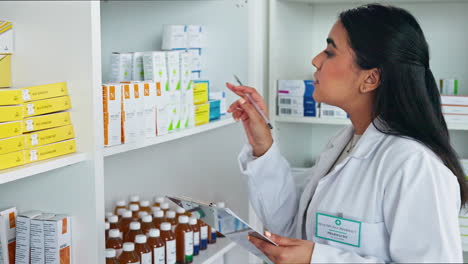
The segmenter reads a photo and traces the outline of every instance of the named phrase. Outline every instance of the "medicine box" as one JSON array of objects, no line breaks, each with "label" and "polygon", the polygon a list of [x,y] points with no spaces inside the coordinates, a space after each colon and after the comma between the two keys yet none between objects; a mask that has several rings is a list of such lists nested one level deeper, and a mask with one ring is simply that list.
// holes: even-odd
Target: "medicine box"
[{"label": "medicine box", "polygon": [[197,80],[201,80],[201,71],[192,71],[191,73],[191,77],[192,81]]},{"label": "medicine box", "polygon": [[25,114],[23,105],[16,105],[14,106],[0,106],[0,122],[18,121],[23,119]]},{"label": "medicine box", "polygon": [[192,72],[200,72],[203,70],[202,49],[198,48],[190,48],[192,49],[188,49],[187,53],[188,52],[192,58]]},{"label": "medicine box", "polygon": [[68,95],[68,88],[66,82],[61,82],[57,83],[49,84],[21,88],[22,98],[24,102],[41,100],[46,99]]},{"label": "medicine box", "polygon": [[322,103],[321,102],[320,109],[320,117],[325,118],[337,118],[344,119],[348,118],[347,114],[345,111],[338,107]]},{"label": "medicine box", "polygon": [[452,106],[442,105],[442,113],[445,114],[455,114],[468,115],[468,106]]},{"label": "medicine box", "polygon": [[56,127],[63,126],[71,124],[70,112],[61,112],[59,113],[49,114],[32,117],[24,119],[23,124],[23,131],[28,132],[46,129]]},{"label": "medicine box", "polygon": [[179,57],[180,55],[180,83],[181,91],[184,92],[191,90],[191,84],[192,58],[191,54],[187,52],[180,52]]},{"label": "medicine box", "polygon": [[26,157],[26,151],[16,151],[18,152],[14,152],[0,155],[0,170],[14,167],[22,165],[28,163],[28,159]]},{"label": "medicine box", "polygon": [[314,90],[313,80],[278,80],[278,95],[286,95],[299,97],[301,96],[308,97],[312,97]]},{"label": "medicine box", "polygon": [[23,133],[23,122],[21,121],[14,121],[12,122],[8,122],[0,123],[0,139],[12,137],[20,135]]},{"label": "medicine box", "polygon": [[73,125],[68,125],[66,126],[58,127],[25,134],[25,139],[26,149],[34,148],[34,147],[46,145],[66,140],[71,139],[75,137],[74,129]]},{"label": "medicine box", "polygon": [[187,46],[187,26],[183,25],[163,25],[163,32],[162,49],[164,50],[185,49]]},{"label": "medicine box", "polygon": [[156,94],[159,86],[159,94],[161,94],[160,89],[160,83],[150,82],[144,82],[143,85],[143,90],[144,124],[145,138],[151,138],[156,136]]},{"label": "medicine box", "polygon": [[32,162],[39,161],[60,156],[76,152],[76,142],[74,138],[69,140],[63,141],[33,148],[26,151],[26,156],[27,162]]},{"label": "medicine box", "polygon": [[211,100],[210,102],[209,100],[210,108],[210,114],[209,121],[211,121],[219,119],[221,116],[221,112],[220,107],[221,101],[219,100]]},{"label": "medicine box", "polygon": [[210,91],[209,96],[209,100],[220,100],[220,111],[221,115],[225,115],[227,110],[227,95],[225,91]]},{"label": "medicine box", "polygon": [[464,106],[468,106],[468,96],[452,96],[442,95],[441,98],[441,104],[443,105],[447,105]]},{"label": "medicine box", "polygon": [[[0,263],[11,264],[15,264],[16,232],[16,225],[17,211],[15,207],[10,208],[6,209],[0,211],[0,252],[3,254],[0,254]],[[1,167],[1,161],[0,164]]]},{"label": "medicine box", "polygon": [[144,75],[144,79],[150,81],[161,82],[161,88],[168,91],[169,90],[168,81],[166,61],[166,55],[164,51],[156,51],[154,52],[145,52],[143,55]]},{"label": "medicine box", "polygon": [[0,139],[0,155],[8,153],[15,152],[25,149],[26,143],[26,136],[24,135],[20,135],[18,136],[2,139]]},{"label": "medicine box", "polygon": [[197,126],[208,123],[210,120],[210,104],[208,103],[203,103],[205,104],[195,105],[195,125]]},{"label": "medicine box", "polygon": [[187,47],[190,48],[203,48],[204,46],[204,33],[203,26],[199,25],[188,25],[187,28]]},{"label": "medicine box", "polygon": [[441,94],[448,95],[457,95],[458,93],[458,80],[456,79],[440,79],[440,90]]},{"label": "medicine box", "polygon": [[145,136],[144,117],[144,101],[143,97],[144,87],[143,83],[139,82],[132,82],[134,97],[135,102],[136,120],[136,128],[137,138],[143,139]]},{"label": "medicine box", "polygon": [[169,89],[168,91],[172,92],[178,90],[180,90],[180,60],[179,51],[170,51],[166,52],[166,60]]},{"label": "medicine box", "polygon": [[[0,54],[0,88],[6,88],[11,87],[12,84],[11,79],[11,59],[12,55],[10,54]],[[1,45],[0,48],[1,50]]]},{"label": "medicine box", "polygon": [[14,30],[13,23],[10,21],[4,21],[0,20],[0,53],[6,54],[10,54],[14,53]]},{"label": "medicine box", "polygon": [[45,213],[38,216],[31,220],[30,242],[31,250],[30,249],[31,255],[31,264],[45,264],[45,246],[44,221],[55,217],[55,214]]},{"label": "medicine box", "polygon": [[167,104],[163,105],[157,105],[156,114],[156,130],[157,136],[159,136],[164,135],[169,133],[170,117],[171,119],[170,113],[171,107]]},{"label": "medicine box", "polygon": [[71,217],[64,215],[58,215],[50,219],[44,221],[43,225],[44,229],[45,249],[45,264],[71,264],[71,248],[72,244],[71,231]]},{"label": "medicine box", "polygon": [[209,98],[209,81],[205,80],[196,80],[198,81],[193,81],[193,88],[194,102],[193,102],[195,105],[207,103]]},{"label": "medicine box", "polygon": [[136,107],[136,103],[133,88],[131,84],[122,84],[122,97],[123,97],[122,101],[123,105],[122,118],[122,143],[135,142],[137,137],[137,124]]},{"label": "medicine box", "polygon": [[17,218],[17,231],[16,236],[17,234],[16,243],[16,264],[30,264],[31,254],[30,256],[31,250],[31,220],[41,215],[43,212],[35,210],[33,211],[29,211],[19,214]]},{"label": "medicine box", "polygon": [[134,52],[132,58],[132,80],[135,81],[143,81],[144,79],[144,75],[143,56],[143,52]]},{"label": "medicine box", "polygon": [[58,97],[54,98],[35,101],[30,102],[23,105],[24,107],[24,111],[25,117],[40,115],[57,112],[60,111],[67,110],[71,108],[71,102],[69,96]]},{"label": "medicine box", "polygon": [[467,123],[468,121],[468,115],[452,114],[444,114],[445,121],[448,123],[452,122],[457,123]]},{"label": "medicine box", "polygon": [[132,74],[133,66],[132,68],[133,58],[133,54],[131,53],[122,53],[114,52],[111,56],[111,82],[127,82],[131,81],[133,77]]},{"label": "medicine box", "polygon": [[290,105],[292,106],[280,106],[278,109],[278,115],[281,116],[286,116],[299,117],[303,117],[304,115],[304,108],[301,106],[294,106]]}]

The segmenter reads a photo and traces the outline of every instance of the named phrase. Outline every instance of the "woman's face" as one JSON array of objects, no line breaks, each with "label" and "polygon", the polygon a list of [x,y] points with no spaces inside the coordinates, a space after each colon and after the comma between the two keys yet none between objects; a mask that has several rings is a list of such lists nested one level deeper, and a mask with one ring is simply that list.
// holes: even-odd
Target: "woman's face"
[{"label": "woman's face", "polygon": [[359,95],[360,75],[360,70],[354,61],[354,53],[348,43],[348,38],[347,33],[341,22],[337,21],[332,28],[327,39],[327,46],[325,50],[317,55],[312,61],[313,66],[317,68],[314,75],[315,83],[315,90],[313,96],[316,101],[325,103],[337,106],[345,110],[349,109],[350,104],[355,101]]}]

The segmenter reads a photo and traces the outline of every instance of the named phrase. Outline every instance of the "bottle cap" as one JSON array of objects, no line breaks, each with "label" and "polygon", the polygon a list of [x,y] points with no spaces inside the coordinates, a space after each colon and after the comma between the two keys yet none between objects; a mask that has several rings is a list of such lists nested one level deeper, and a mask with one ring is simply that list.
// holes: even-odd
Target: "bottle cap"
[{"label": "bottle cap", "polygon": [[198,222],[196,218],[195,217],[191,217],[189,220],[190,225],[197,225]]},{"label": "bottle cap", "polygon": [[117,215],[122,216],[125,211],[127,211],[127,209],[125,208],[119,208],[117,211]]},{"label": "bottle cap", "polygon": [[107,220],[108,218],[114,215],[112,212],[107,212],[106,211],[105,216]]},{"label": "bottle cap", "polygon": [[178,207],[176,210],[177,213],[180,214],[184,214],[186,211],[184,208]]},{"label": "bottle cap", "polygon": [[123,244],[123,251],[130,252],[135,250],[135,248],[134,243],[128,242],[127,242]]},{"label": "bottle cap", "polygon": [[144,217],[143,215],[142,221],[145,223],[149,223],[153,221],[151,220],[153,220],[151,215],[146,215]]},{"label": "bottle cap", "polygon": [[154,200],[156,203],[161,203],[159,204],[164,203],[165,199],[164,197],[158,196],[159,197],[155,197]]},{"label": "bottle cap", "polygon": [[112,223],[113,224],[118,222],[118,216],[113,215],[108,218],[109,223]]},{"label": "bottle cap", "polygon": [[171,229],[172,228],[170,223],[166,222],[163,223],[162,222],[160,227],[162,231],[170,231]]},{"label": "bottle cap", "polygon": [[169,203],[165,202],[160,204],[162,205],[160,206],[162,210],[163,209],[164,210],[169,209]]},{"label": "bottle cap", "polygon": [[105,230],[109,230],[110,228],[110,223],[109,222],[105,222]]},{"label": "bottle cap", "polygon": [[135,204],[131,204],[130,206],[130,210],[133,211],[139,211],[139,205]]},{"label": "bottle cap", "polygon": [[116,250],[111,248],[107,248],[109,249],[106,249],[106,258],[115,258],[116,256]]},{"label": "bottle cap", "polygon": [[160,211],[162,210],[153,212],[154,217],[156,218],[160,218],[164,217],[164,211]]},{"label": "bottle cap", "polygon": [[140,198],[138,195],[133,195],[131,196],[130,197],[130,201],[133,202],[139,202]]},{"label": "bottle cap", "polygon": [[141,228],[141,224],[138,222],[131,222],[130,226],[130,230],[140,230]]},{"label": "bottle cap", "polygon": [[216,205],[216,207],[221,208],[225,208],[225,203],[223,202],[217,202]]},{"label": "bottle cap", "polygon": [[145,244],[147,241],[147,237],[144,235],[140,235],[142,234],[138,235],[135,238],[135,242],[139,244]]},{"label": "bottle cap", "polygon": [[186,224],[190,221],[189,220],[188,216],[184,215],[180,215],[182,216],[179,216],[178,220],[180,224]]},{"label": "bottle cap", "polygon": [[148,212],[144,211],[140,211],[138,214],[138,216],[141,220],[144,216],[148,215]]},{"label": "bottle cap", "polygon": [[109,232],[109,237],[112,238],[120,238],[120,233],[119,229],[111,229]]},{"label": "bottle cap", "polygon": [[151,207],[152,212],[154,213],[156,211],[161,211],[161,208],[156,206],[152,206],[154,207]]},{"label": "bottle cap", "polygon": [[125,200],[119,200],[116,202],[116,206],[122,207],[120,206],[126,206],[127,205]]},{"label": "bottle cap", "polygon": [[176,215],[175,211],[170,210],[166,212],[166,217],[169,218],[175,218],[176,216]]},{"label": "bottle cap", "polygon": [[142,201],[140,203],[141,208],[142,207],[149,207],[150,206],[150,202],[146,200]]},{"label": "bottle cap", "polygon": [[125,218],[131,218],[132,216],[132,212],[128,210],[127,209],[124,213],[123,211],[122,217]]},{"label": "bottle cap", "polygon": [[149,233],[149,237],[151,237],[155,238],[160,237],[160,230],[158,229],[153,228],[151,229],[150,229]]}]

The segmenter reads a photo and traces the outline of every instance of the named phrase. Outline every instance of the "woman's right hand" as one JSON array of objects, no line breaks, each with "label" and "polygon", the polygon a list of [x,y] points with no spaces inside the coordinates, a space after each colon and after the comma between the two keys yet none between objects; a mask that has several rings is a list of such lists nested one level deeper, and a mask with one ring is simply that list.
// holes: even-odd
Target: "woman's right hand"
[{"label": "woman's right hand", "polygon": [[270,148],[273,143],[273,140],[270,128],[268,126],[261,116],[247,98],[246,94],[250,94],[252,99],[268,118],[269,117],[266,103],[260,94],[254,88],[245,86],[236,86],[226,82],[226,86],[232,91],[242,98],[232,104],[227,111],[228,113],[232,113],[234,119],[237,121],[241,120],[243,124],[248,140],[253,149],[253,155],[257,157],[261,156]]}]

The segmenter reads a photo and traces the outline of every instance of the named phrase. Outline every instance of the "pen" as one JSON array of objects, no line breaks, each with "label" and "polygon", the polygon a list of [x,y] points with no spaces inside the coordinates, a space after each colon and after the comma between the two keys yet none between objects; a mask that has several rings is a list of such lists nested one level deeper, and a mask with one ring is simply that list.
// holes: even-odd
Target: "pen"
[{"label": "pen", "polygon": [[[245,94],[247,98],[254,107],[258,113],[259,113],[270,129],[273,129],[273,127],[268,119],[258,106],[251,97],[250,94],[246,93]],[[243,85],[240,80],[235,74],[234,77],[238,83],[239,85],[243,86]]]}]

